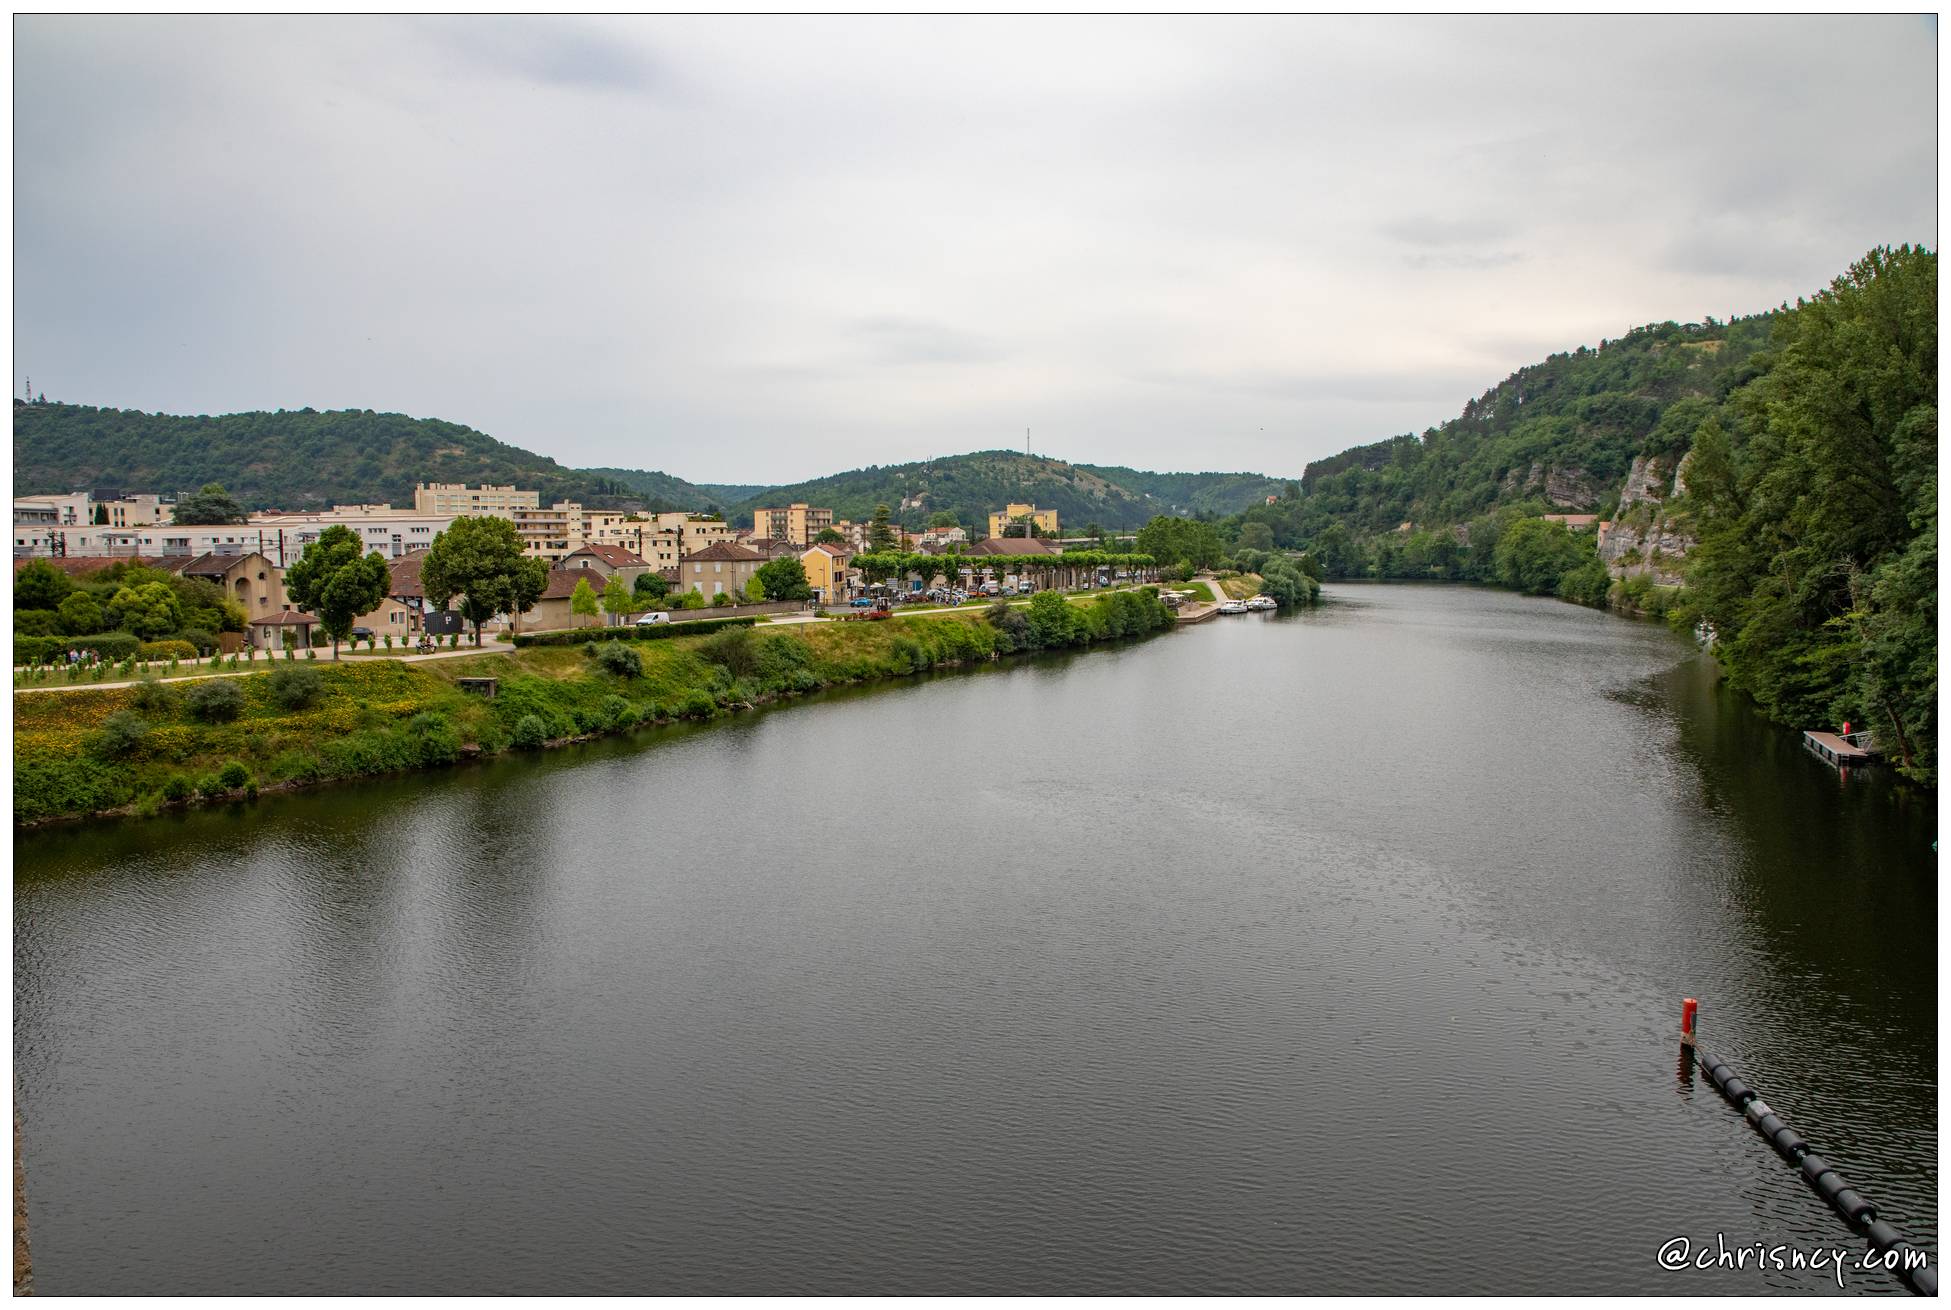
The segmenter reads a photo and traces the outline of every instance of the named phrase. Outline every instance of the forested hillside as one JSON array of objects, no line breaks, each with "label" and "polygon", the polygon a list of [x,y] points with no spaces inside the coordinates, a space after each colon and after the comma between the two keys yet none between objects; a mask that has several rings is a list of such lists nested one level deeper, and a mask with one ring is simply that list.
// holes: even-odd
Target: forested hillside
[{"label": "forested hillside", "polygon": [[[1778,722],[1805,728],[1867,723],[1911,777],[1934,783],[1936,686],[1936,253],[1920,248],[1876,249],[1811,300],[1729,324],[1661,324],[1518,371],[1438,429],[1360,447],[1309,465],[1300,491],[1219,524],[1220,540],[1235,552],[1302,547],[1328,576],[1479,580],[1596,604],[1609,600],[1709,631],[1731,680]],[[1596,534],[1572,532],[1542,515],[1584,510],[1612,520],[1605,558],[1595,548]],[[1660,585],[1620,543],[1660,543],[1680,585]]]},{"label": "forested hillside", "polygon": [[1154,515],[1200,509],[1215,515],[1230,514],[1279,490],[1283,483],[1256,474],[1154,474],[1122,468],[1072,464],[1058,459],[997,450],[890,466],[871,466],[799,484],[766,489],[733,507],[733,517],[744,517],[756,506],[802,502],[831,507],[840,518],[869,518],[878,504],[888,504],[895,520],[907,527],[924,527],[935,514],[952,514],[965,529],[986,530],[987,515],[1015,501],[1057,510],[1065,533],[1089,524],[1134,530]]},{"label": "forested hillside", "polygon": [[593,505],[648,498],[653,509],[687,507],[697,493],[687,482],[634,470],[590,471],[573,469],[460,424],[363,410],[250,412],[217,416],[175,416],[70,404],[16,402],[14,436],[16,494],[100,488],[178,493],[219,481],[249,508],[311,509],[343,503],[411,504],[414,484],[424,481],[509,484],[540,490],[544,504],[566,498]]}]

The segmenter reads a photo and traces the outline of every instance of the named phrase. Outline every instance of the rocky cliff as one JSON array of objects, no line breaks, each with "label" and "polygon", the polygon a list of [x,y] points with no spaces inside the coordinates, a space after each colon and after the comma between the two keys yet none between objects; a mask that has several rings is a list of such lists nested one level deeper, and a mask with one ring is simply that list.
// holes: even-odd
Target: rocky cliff
[{"label": "rocky cliff", "polygon": [[1635,456],[1621,492],[1620,507],[1601,537],[1598,551],[1609,572],[1618,579],[1649,575],[1658,585],[1673,586],[1682,583],[1681,563],[1695,542],[1685,501],[1685,475],[1691,452],[1677,462],[1662,456]]}]

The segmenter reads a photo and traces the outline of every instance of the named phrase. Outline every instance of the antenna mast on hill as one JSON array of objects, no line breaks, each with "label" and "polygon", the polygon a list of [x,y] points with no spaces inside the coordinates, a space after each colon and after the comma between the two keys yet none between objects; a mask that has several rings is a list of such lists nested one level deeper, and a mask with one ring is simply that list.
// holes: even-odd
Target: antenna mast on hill
[{"label": "antenna mast on hill", "polygon": [[1030,440],[1030,429],[1026,426],[1025,448],[1027,458],[1031,453]]}]

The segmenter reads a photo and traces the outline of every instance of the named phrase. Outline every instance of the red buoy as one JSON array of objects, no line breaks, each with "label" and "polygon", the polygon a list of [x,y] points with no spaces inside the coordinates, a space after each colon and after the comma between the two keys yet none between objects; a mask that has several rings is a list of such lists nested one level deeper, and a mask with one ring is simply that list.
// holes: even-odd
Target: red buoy
[{"label": "red buoy", "polygon": [[1689,997],[1683,999],[1681,1034],[1681,1041],[1684,1046],[1692,1047],[1695,1043],[1698,1003],[1697,999]]}]

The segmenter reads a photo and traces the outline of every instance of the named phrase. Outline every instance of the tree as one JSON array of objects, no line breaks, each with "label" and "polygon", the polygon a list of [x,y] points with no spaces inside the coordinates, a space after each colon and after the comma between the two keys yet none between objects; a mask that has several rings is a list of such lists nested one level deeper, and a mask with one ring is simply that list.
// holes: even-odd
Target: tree
[{"label": "tree", "polygon": [[773,600],[804,600],[810,598],[811,590],[802,561],[798,557],[784,556],[767,562],[756,571],[756,577],[763,587],[766,598]]},{"label": "tree", "polygon": [[891,550],[895,544],[896,538],[889,524],[890,511],[887,504],[881,503],[876,508],[870,525],[869,536],[869,550],[876,552]]},{"label": "tree", "polygon": [[632,585],[633,594],[637,600],[654,602],[662,599],[669,593],[669,582],[656,572],[647,572],[637,576]]},{"label": "tree", "polygon": [[124,587],[117,591],[110,602],[110,607],[121,627],[141,637],[152,639],[159,638],[178,629],[182,622],[182,607],[173,591],[165,583],[150,582],[131,587]]},{"label": "tree", "polygon": [[743,590],[748,600],[754,603],[762,603],[768,598],[763,584],[756,573],[747,581]]},{"label": "tree", "polygon": [[86,592],[74,592],[62,600],[58,608],[59,619],[62,631],[66,634],[86,635],[100,632],[104,625],[104,615],[101,607],[93,595]]},{"label": "tree", "polygon": [[619,575],[612,575],[608,580],[601,598],[602,607],[614,622],[620,622],[634,607],[634,601],[631,589],[627,587]]},{"label": "tree", "polygon": [[930,528],[954,528],[960,526],[958,518],[954,511],[945,509],[932,512],[927,523]]},{"label": "tree", "polygon": [[355,620],[382,605],[390,587],[390,574],[385,559],[376,552],[362,555],[360,539],[349,527],[337,524],[325,528],[286,572],[284,585],[293,604],[318,616],[320,625],[332,641],[334,660],[339,659],[339,642],[350,636]]},{"label": "tree", "polygon": [[219,483],[211,482],[204,485],[197,494],[179,497],[173,512],[173,523],[180,525],[206,525],[239,524],[247,521],[248,516],[243,506]]},{"label": "tree", "polygon": [[815,544],[845,544],[846,540],[845,536],[835,528],[825,527],[815,536]]},{"label": "tree", "polygon": [[481,624],[498,613],[518,615],[533,607],[547,586],[547,569],[541,560],[524,557],[522,540],[510,520],[489,516],[461,516],[436,537],[422,565],[422,584],[428,601],[439,608],[458,595],[462,597],[461,616],[473,626],[475,646],[481,645]]},{"label": "tree", "polygon": [[110,522],[106,504],[98,504],[94,506],[93,524],[97,526],[106,526]]},{"label": "tree", "polygon": [[68,576],[45,560],[35,559],[26,564],[16,575],[14,602],[14,609],[56,610],[73,589],[73,584]]},{"label": "tree", "polygon": [[1262,522],[1248,522],[1241,527],[1235,549],[1248,549],[1260,551],[1270,551],[1274,549],[1274,540],[1271,527]]},{"label": "tree", "polygon": [[588,578],[584,577],[578,580],[572,592],[570,608],[573,614],[580,618],[591,618],[598,612],[599,604],[597,594],[590,585]]}]

